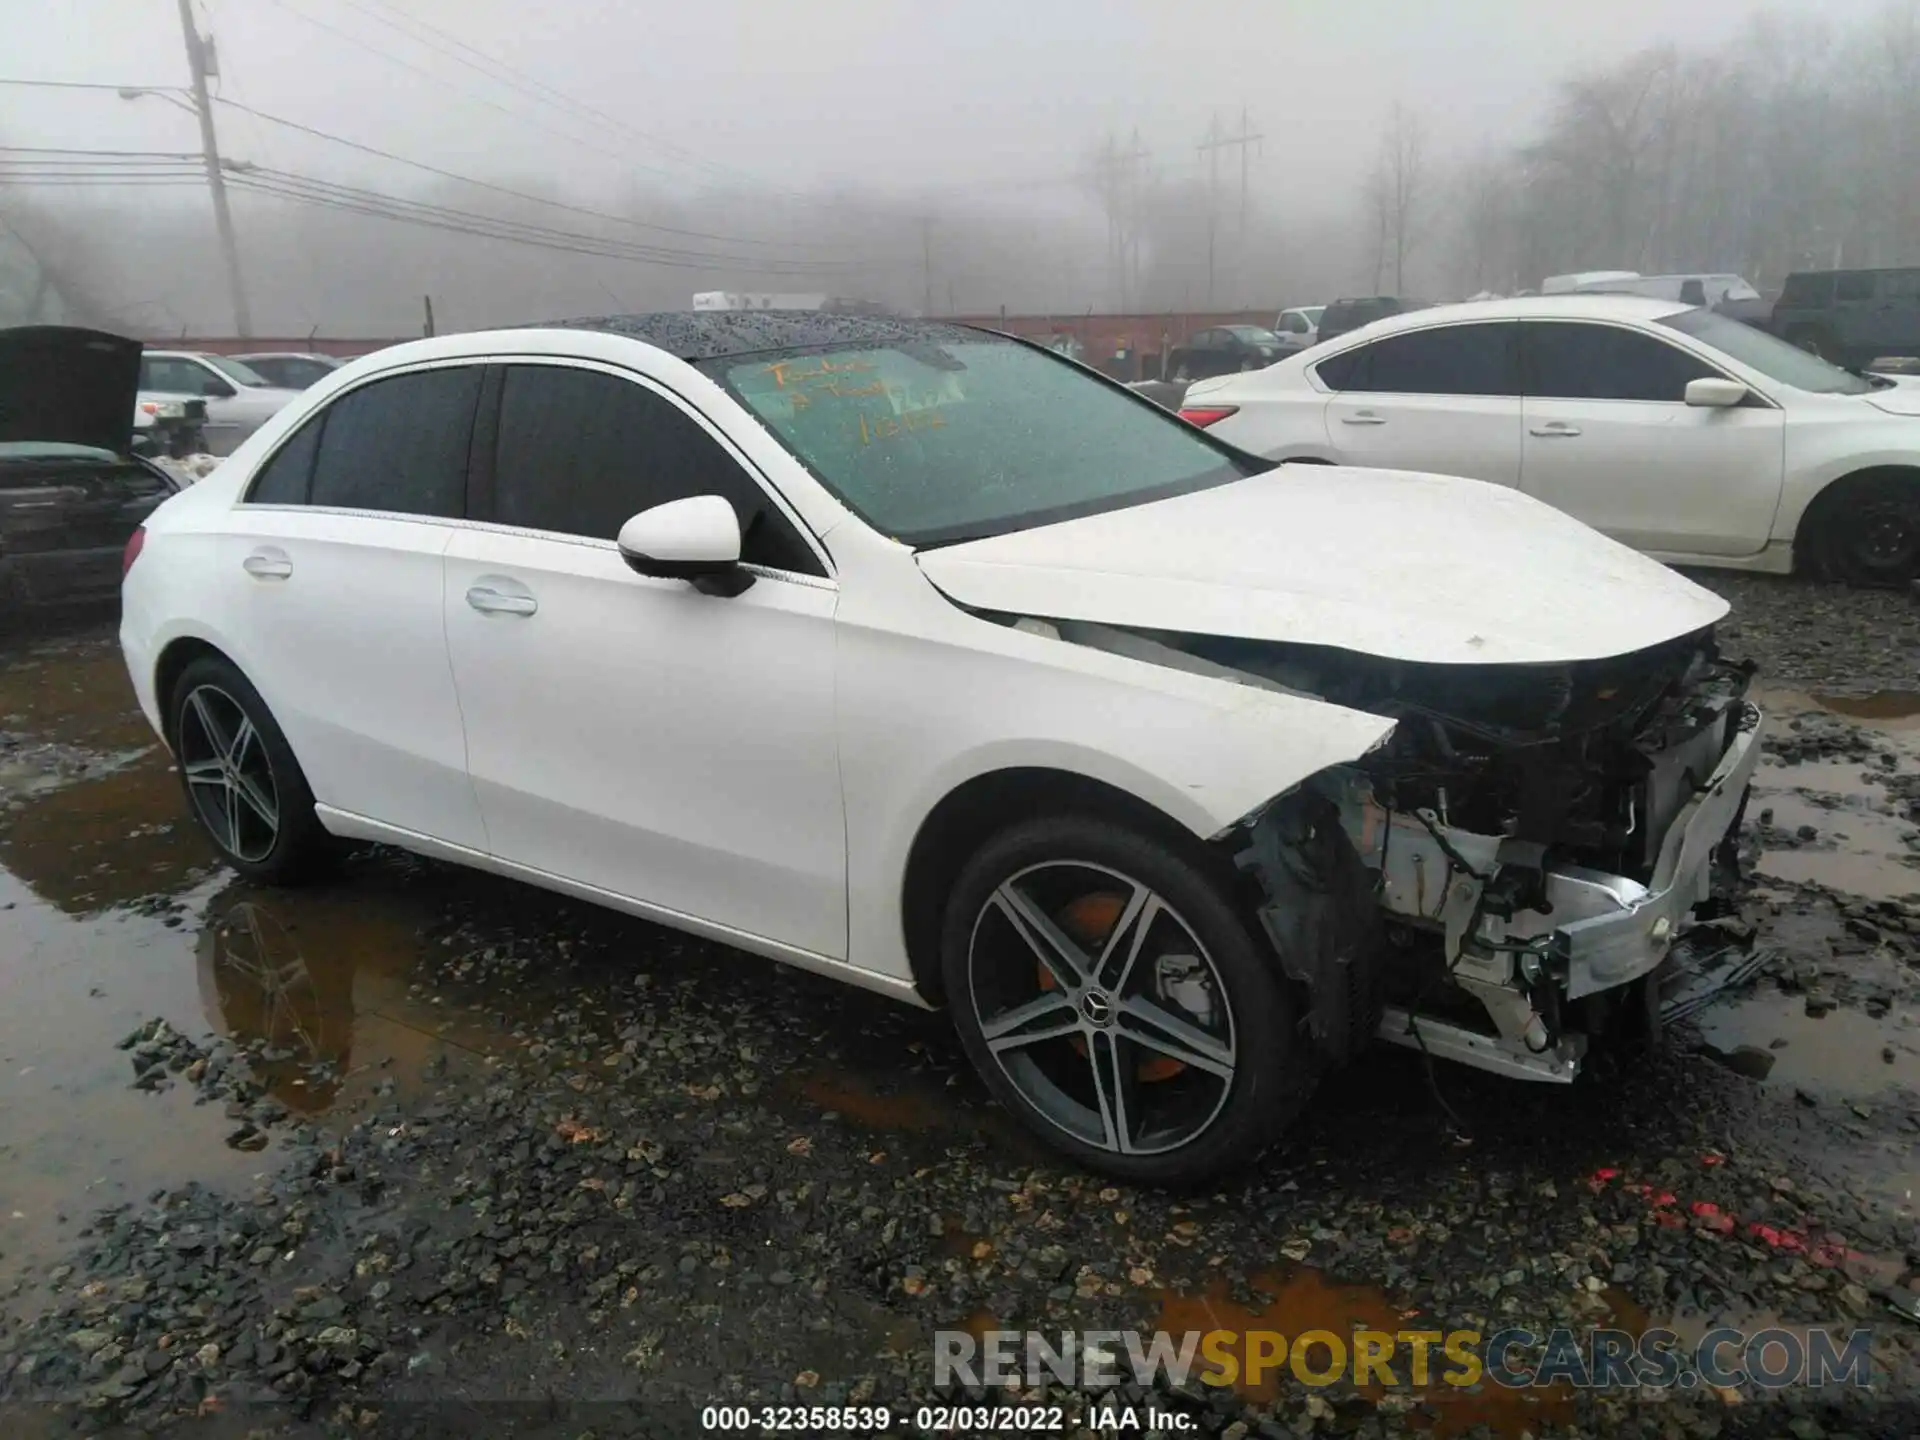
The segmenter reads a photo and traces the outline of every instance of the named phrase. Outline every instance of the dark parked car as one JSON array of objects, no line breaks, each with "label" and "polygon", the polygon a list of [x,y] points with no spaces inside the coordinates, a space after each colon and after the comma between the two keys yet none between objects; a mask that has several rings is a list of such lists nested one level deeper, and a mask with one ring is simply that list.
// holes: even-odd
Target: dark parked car
[{"label": "dark parked car", "polygon": [[1381,319],[1415,310],[1428,308],[1429,302],[1401,297],[1375,296],[1337,299],[1326,307],[1320,318],[1317,341],[1321,343]]},{"label": "dark parked car", "polygon": [[1197,332],[1170,353],[1167,378],[1176,381],[1191,381],[1248,370],[1262,369],[1292,352],[1273,330],[1251,325],[1228,325],[1208,328]]},{"label": "dark parked car", "polygon": [[17,615],[23,608],[110,599],[119,591],[125,547],[145,518],[180,486],[166,471],[133,452],[133,423],[142,346],[139,341],[75,327],[35,326],[0,329],[0,616]]},{"label": "dark parked car", "polygon": [[305,389],[325,377],[346,362],[336,357],[311,353],[271,352],[232,356],[263,377],[275,387],[292,390]]},{"label": "dark parked car", "polygon": [[1772,332],[1836,363],[1859,367],[1882,357],[1920,355],[1920,268],[1799,272],[1789,275],[1772,313]]}]

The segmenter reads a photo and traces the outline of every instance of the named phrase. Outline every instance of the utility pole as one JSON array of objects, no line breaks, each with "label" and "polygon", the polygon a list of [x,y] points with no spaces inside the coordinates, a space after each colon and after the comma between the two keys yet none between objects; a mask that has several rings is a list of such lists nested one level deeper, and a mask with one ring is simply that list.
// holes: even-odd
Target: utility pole
[{"label": "utility pole", "polygon": [[251,335],[251,319],[241,274],[237,245],[222,171],[207,84],[206,42],[196,29],[189,0],[178,0],[178,9],[189,62],[195,106],[202,140],[204,163],[226,270],[237,335],[243,339]]},{"label": "utility pole", "polygon": [[1117,157],[1123,183],[1121,187],[1123,226],[1120,242],[1121,252],[1122,310],[1130,312],[1139,299],[1138,286],[1139,221],[1141,192],[1140,171],[1149,156],[1142,144],[1137,127],[1132,132],[1128,149]]},{"label": "utility pole", "polygon": [[923,317],[931,316],[933,291],[931,265],[931,228],[932,220],[930,216],[923,216],[921,222],[923,246]]},{"label": "utility pole", "polygon": [[1208,282],[1207,301],[1209,309],[1214,308],[1216,263],[1219,177],[1218,168],[1219,152],[1226,147],[1238,147],[1241,153],[1241,185],[1240,248],[1243,267],[1245,257],[1249,186],[1247,145],[1261,142],[1263,136],[1251,132],[1248,114],[1243,105],[1239,134],[1223,135],[1217,113],[1212,117],[1207,134],[1198,150],[1209,157],[1208,222]]}]

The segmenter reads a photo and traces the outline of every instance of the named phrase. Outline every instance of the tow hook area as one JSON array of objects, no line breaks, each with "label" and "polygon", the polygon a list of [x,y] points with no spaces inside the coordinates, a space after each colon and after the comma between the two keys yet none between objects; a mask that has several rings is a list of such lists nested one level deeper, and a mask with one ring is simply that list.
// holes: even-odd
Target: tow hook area
[{"label": "tow hook area", "polygon": [[1260,814],[1246,832],[1247,845],[1234,856],[1237,867],[1256,881],[1263,898],[1257,913],[1285,974],[1303,988],[1309,1001],[1303,1024],[1315,1047],[1329,1063],[1340,1064],[1371,1042],[1379,1025],[1384,988],[1382,927],[1375,896],[1375,877],[1361,862],[1341,826],[1337,808],[1322,795],[1302,790],[1284,798]]}]

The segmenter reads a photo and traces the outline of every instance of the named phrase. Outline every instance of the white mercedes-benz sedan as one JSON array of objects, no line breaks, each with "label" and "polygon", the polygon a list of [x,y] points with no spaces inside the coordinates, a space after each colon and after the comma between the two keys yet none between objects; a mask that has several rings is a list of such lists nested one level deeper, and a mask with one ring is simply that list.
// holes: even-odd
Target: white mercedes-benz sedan
[{"label": "white mercedes-benz sedan", "polygon": [[1625,295],[1558,295],[1436,307],[1374,323],[1260,371],[1196,383],[1186,394],[1184,414],[1239,446],[1270,458],[1438,472],[1519,488],[1633,547],[1673,563],[1787,573],[1799,570],[1868,585],[1903,585],[1920,576],[1920,382],[1845,370],[1714,310]]},{"label": "white mercedes-benz sedan", "polygon": [[1723,853],[1759,750],[1745,672],[1715,657],[1719,598],[1524,494],[1460,479],[1262,462],[1044,348],[955,324],[761,312],[629,317],[436,338],[378,352],[321,379],[205,480],[158,509],[127,550],[122,645],[142,707],[176,760],[188,806],[236,871],[290,882],[341,841],[373,840],[565,892],[907,1000],[949,1008],[967,1054],[1005,1105],[1080,1162],[1139,1180],[1193,1180],[1255,1156],[1303,1106],[1319,1076],[1377,1036],[1522,1078],[1570,1081],[1592,1036],[1644,1003]]}]

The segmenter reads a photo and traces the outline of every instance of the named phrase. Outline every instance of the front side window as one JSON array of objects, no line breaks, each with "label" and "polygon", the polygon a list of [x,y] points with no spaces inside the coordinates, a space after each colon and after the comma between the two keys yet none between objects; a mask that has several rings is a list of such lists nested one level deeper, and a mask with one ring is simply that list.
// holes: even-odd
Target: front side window
[{"label": "front side window", "polygon": [[205,362],[236,384],[257,387],[266,387],[271,383],[261,374],[243,362],[224,356],[208,356]]},{"label": "front side window", "polygon": [[1711,311],[1689,311],[1664,318],[1659,324],[1697,340],[1776,381],[1813,393],[1834,394],[1864,394],[1875,388],[1871,382],[1764,331]]},{"label": "front side window", "polygon": [[971,334],[964,341],[910,341],[880,348],[802,348],[707,360],[701,367],[726,387],[825,487],[876,530],[909,544],[930,545],[1001,534],[1230,482],[1268,467],[1213,440],[1166,412],[1043,352],[997,336]]},{"label": "front side window", "polygon": [[1477,396],[1518,396],[1519,390],[1514,359],[1516,325],[1509,322],[1435,327],[1388,336],[1321,363],[1317,374],[1332,389],[1384,393]]},{"label": "front side window", "polygon": [[824,574],[822,563],[757,481],[694,420],[666,398],[634,382],[603,372],[558,366],[518,365],[507,368],[502,390],[494,472],[493,519],[503,524],[611,541],[630,517],[653,506],[698,495],[719,494],[733,505],[742,530],[742,559],[749,563],[806,574]]},{"label": "front side window", "polygon": [[1283,317],[1282,329],[1289,334],[1301,334],[1306,333],[1308,328],[1305,318],[1297,312],[1290,312]]},{"label": "front side window", "polygon": [[325,409],[313,463],[309,495],[312,505],[455,519],[464,514],[468,454],[482,371],[479,366],[457,366],[394,376],[363,385],[339,397]]},{"label": "front side window", "polygon": [[1612,326],[1572,322],[1531,322],[1524,326],[1526,395],[1552,398],[1684,403],[1686,385],[1693,379],[1716,376],[1718,372],[1686,351],[1640,332]]}]

